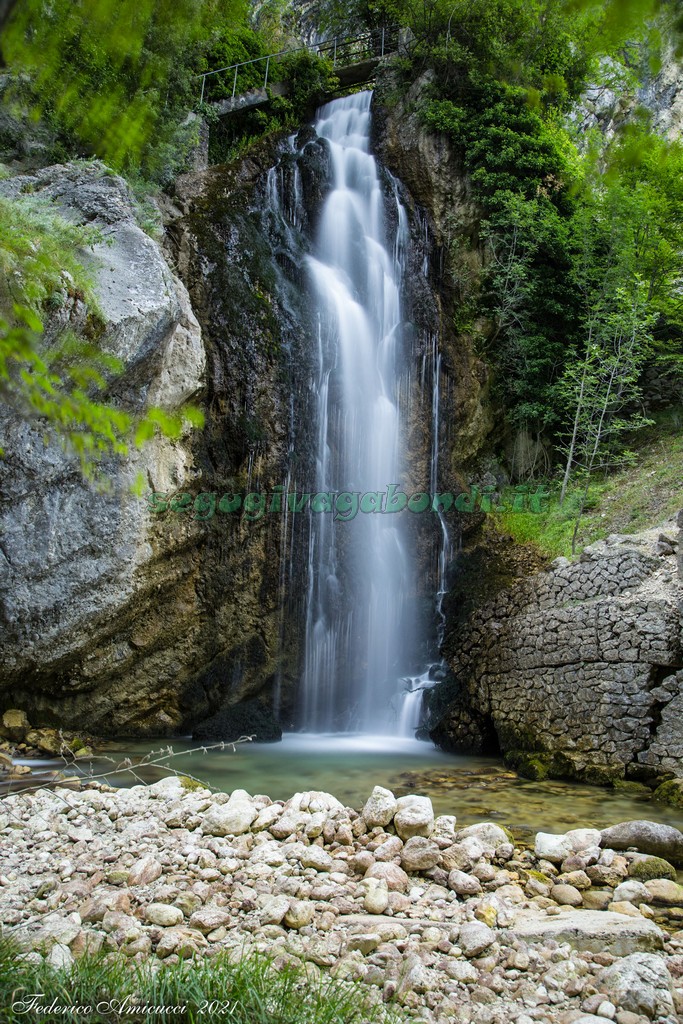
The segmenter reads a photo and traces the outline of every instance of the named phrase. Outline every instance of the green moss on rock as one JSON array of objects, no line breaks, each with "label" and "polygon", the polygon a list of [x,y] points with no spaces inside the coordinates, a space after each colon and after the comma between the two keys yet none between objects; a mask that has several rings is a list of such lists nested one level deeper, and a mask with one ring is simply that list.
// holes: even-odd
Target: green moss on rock
[{"label": "green moss on rock", "polygon": [[655,879],[668,879],[672,881],[677,881],[677,874],[675,868],[668,862],[664,859],[652,856],[648,856],[632,861],[629,867],[629,877],[633,878],[643,883]]},{"label": "green moss on rock", "polygon": [[517,772],[521,777],[536,781],[541,781],[547,778],[549,774],[552,755],[541,752],[530,752],[518,750],[506,752],[505,759],[505,764]]},{"label": "green moss on rock", "polygon": [[621,779],[616,779],[613,783],[613,787],[616,791],[637,797],[641,796],[648,799],[652,798],[652,790],[643,783]]},{"label": "green moss on rock", "polygon": [[663,783],[655,790],[653,797],[655,801],[674,807],[683,808],[683,779],[674,779]]},{"label": "green moss on rock", "polygon": [[527,873],[528,876],[543,884],[553,884],[553,880],[542,872],[535,870],[528,870]]}]

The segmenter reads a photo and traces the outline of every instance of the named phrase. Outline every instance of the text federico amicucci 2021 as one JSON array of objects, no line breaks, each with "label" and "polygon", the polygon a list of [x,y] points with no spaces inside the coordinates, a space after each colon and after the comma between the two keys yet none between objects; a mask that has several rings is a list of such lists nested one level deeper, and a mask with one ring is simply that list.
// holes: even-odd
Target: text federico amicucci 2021
[{"label": "text federico amicucci 2021", "polygon": [[437,493],[417,492],[408,495],[392,484],[379,491],[335,491],[313,492],[285,491],[283,486],[275,486],[267,492],[251,491],[247,493],[203,491],[196,494],[185,492],[153,492],[146,497],[148,508],[155,515],[181,514],[200,521],[211,520],[216,514],[239,517],[249,521],[257,521],[265,516],[302,513],[331,514],[336,521],[352,521],[358,514],[439,513],[454,511],[462,513],[522,512],[539,513],[545,511],[545,502],[550,492],[542,486],[519,485],[502,491],[492,486],[479,488],[475,485],[456,495],[450,492]]}]

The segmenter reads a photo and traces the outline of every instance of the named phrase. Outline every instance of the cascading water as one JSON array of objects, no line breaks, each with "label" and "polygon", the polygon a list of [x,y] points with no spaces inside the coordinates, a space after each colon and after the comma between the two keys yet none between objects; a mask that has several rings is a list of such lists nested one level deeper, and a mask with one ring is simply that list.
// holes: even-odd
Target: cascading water
[{"label": "cascading water", "polygon": [[[420,675],[418,666],[425,663],[417,601],[420,564],[426,571],[424,538],[418,557],[418,533],[409,513],[377,510],[392,484],[411,493],[420,456],[414,436],[416,409],[431,408],[431,423],[421,437],[432,436],[428,471],[431,494],[437,491],[440,359],[435,335],[424,352],[421,380],[413,382],[414,355],[402,330],[401,294],[410,239],[407,213],[400,200],[399,183],[384,169],[381,174],[369,149],[370,91],[329,103],[319,110],[314,139],[307,133],[301,149],[292,135],[280,164],[269,172],[267,188],[270,236],[276,261],[312,301],[312,325],[311,402],[299,392],[310,411],[306,436],[315,453],[314,467],[305,480],[305,490],[346,499],[347,509],[338,516],[308,507],[303,513],[292,507],[283,524],[280,575],[281,601],[291,586],[296,527],[307,516],[304,595],[305,637],[302,674],[296,720],[300,729],[315,734],[336,732],[413,737],[420,721],[424,690],[432,685],[440,667],[435,661]],[[442,514],[430,520],[440,529],[437,608],[440,623],[450,542]],[[328,164],[327,196],[321,209],[311,204],[311,158],[322,182]],[[284,488],[301,483],[290,459]],[[282,680],[277,677],[274,698],[279,705]],[[312,220],[318,221],[314,239],[308,231]]]},{"label": "cascading water", "polygon": [[[385,491],[392,483],[400,488],[402,425],[397,383],[403,363],[400,297],[403,250],[407,241],[407,220],[396,196],[395,238],[387,245],[383,193],[375,159],[369,152],[370,92],[331,102],[320,110],[315,130],[329,145],[333,188],[322,210],[315,253],[306,260],[317,311],[318,344],[316,491],[356,494]],[[334,522],[331,515],[311,513],[305,654],[301,704],[301,725],[311,731],[396,732],[396,712],[392,705],[412,646],[406,599],[414,569],[400,515],[361,509],[351,522]]]}]

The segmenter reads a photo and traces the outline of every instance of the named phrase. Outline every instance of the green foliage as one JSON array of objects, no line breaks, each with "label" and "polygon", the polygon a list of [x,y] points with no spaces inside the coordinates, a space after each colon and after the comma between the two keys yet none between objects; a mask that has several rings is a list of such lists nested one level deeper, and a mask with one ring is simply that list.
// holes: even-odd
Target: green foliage
[{"label": "green foliage", "polygon": [[[102,239],[97,230],[68,222],[50,202],[28,195],[13,201],[0,197],[0,295],[5,312],[0,318],[0,393],[4,404],[20,416],[42,424],[59,438],[77,455],[83,472],[92,478],[97,463],[106,455],[126,455],[131,443],[140,444],[158,432],[170,437],[179,437],[186,421],[200,427],[203,415],[190,407],[173,416],[153,407],[141,418],[100,399],[112,378],[124,370],[121,361],[101,350],[96,340],[103,330],[91,274],[84,265],[85,250]],[[50,311],[81,302],[88,307],[84,337],[66,328],[47,341],[43,337],[43,318]]]},{"label": "green foliage", "polygon": [[68,297],[86,299],[91,306],[95,305],[91,276],[83,264],[81,252],[101,239],[100,233],[90,227],[73,224],[60,215],[51,202],[27,194],[15,200],[0,197],[0,297],[3,301],[31,307],[34,312],[39,312],[44,304],[55,302],[59,304]]},{"label": "green foliage", "polygon": [[110,378],[123,370],[122,363],[71,331],[66,331],[48,345],[42,339],[42,322],[28,307],[14,306],[14,324],[0,318],[0,394],[5,405],[23,418],[41,424],[78,457],[82,472],[88,478],[95,478],[97,463],[105,456],[128,454],[131,444],[140,445],[159,432],[171,438],[179,437],[186,423],[197,427],[203,425],[203,414],[197,409],[188,406],[174,415],[153,407],[141,418],[97,398],[99,393],[106,392]]},{"label": "green foliage", "polygon": [[[496,369],[492,390],[511,425],[553,442],[567,426],[568,385],[586,358],[596,369],[608,349],[591,334],[589,305],[602,324],[602,338],[625,336],[639,319],[636,336],[650,339],[631,363],[631,381],[620,371],[616,393],[638,400],[638,375],[647,361],[655,358],[683,367],[681,294],[676,282],[683,243],[681,227],[683,166],[680,147],[655,137],[642,117],[608,144],[597,132],[589,146],[567,116],[586,83],[618,78],[635,89],[641,56],[631,45],[624,64],[625,45],[646,39],[651,58],[660,52],[664,5],[654,0],[634,0],[623,5],[549,0],[477,0],[452,4],[442,0],[382,0],[382,9],[414,31],[412,65],[401,72],[408,79],[429,67],[432,81],[421,111],[426,126],[448,135],[481,217],[476,243],[484,257],[484,271],[463,297],[468,320],[494,324],[480,348]],[[614,433],[611,456],[617,455],[616,435],[637,426],[637,416],[617,416],[617,395],[611,391],[614,403],[605,414]],[[596,215],[596,197],[604,193],[605,211]],[[456,277],[463,261],[451,254]],[[660,14],[657,29],[646,19]]]},{"label": "green foliage", "polygon": [[176,173],[194,140],[193,127],[183,123],[198,94],[197,67],[213,40],[220,48],[232,32],[236,41],[248,18],[245,0],[117,0],[52,0],[25,0],[16,4],[2,38],[2,55],[15,74],[15,101],[30,104],[36,114],[50,121],[69,154],[98,155],[114,168],[132,173],[142,170],[146,177],[165,182]]},{"label": "green foliage", "polygon": [[675,413],[659,414],[657,423],[638,432],[632,440],[637,457],[634,462],[607,474],[593,475],[586,498],[579,483],[570,482],[564,502],[560,504],[560,484],[551,480],[544,483],[551,491],[546,510],[539,514],[510,511],[495,514],[491,517],[500,531],[513,537],[518,543],[531,543],[548,557],[571,556],[573,534],[577,515],[583,500],[584,506],[577,548],[616,533],[630,534],[651,527],[653,522],[662,522],[674,516],[683,503],[683,409]]},{"label": "green foliage", "polygon": [[291,105],[292,111],[300,119],[302,111],[309,109],[312,103],[317,102],[327,93],[332,92],[339,82],[334,73],[333,63],[326,57],[321,57],[307,50],[301,50],[287,55],[277,61],[276,70],[278,79],[286,81],[289,86],[287,100]]},{"label": "green foliage", "polygon": [[460,88],[460,99],[431,99],[423,113],[427,124],[450,135],[468,174],[473,194],[484,215],[479,238],[485,250],[487,270],[481,288],[480,310],[497,324],[484,350],[499,369],[496,387],[497,398],[509,411],[509,421],[538,433],[557,422],[558,411],[552,399],[552,389],[565,357],[567,330],[577,300],[569,284],[571,257],[569,246],[568,216],[574,205],[570,190],[578,173],[576,151],[556,116],[545,116],[529,104],[526,90],[509,86],[470,70],[468,89]]},{"label": "green foliage", "polygon": [[[209,158],[212,163],[229,162],[239,157],[260,139],[274,132],[297,129],[305,118],[311,115],[321,99],[335,89],[338,83],[331,60],[303,49],[271,61],[269,68],[269,81],[286,81],[289,88],[287,97],[275,97],[266,108],[249,109],[236,113],[212,126]],[[265,62],[256,65],[260,84],[264,81]]]},{"label": "green foliage", "polygon": [[[580,317],[581,345],[568,362],[555,393],[572,418],[565,442],[559,446],[566,460],[562,498],[572,475],[582,473],[588,485],[591,473],[633,460],[625,443],[628,437],[648,423],[640,409],[642,371],[653,352],[653,330],[660,323],[660,344],[667,352],[677,345],[663,321],[668,316],[674,322],[680,314],[680,300],[676,294],[680,253],[683,242],[683,203],[676,201],[675,190],[663,189],[659,170],[646,166],[638,156],[643,140],[642,130],[636,129],[619,142],[605,173],[588,157],[581,195],[572,223],[576,252],[572,276],[583,303]],[[678,166],[681,156],[660,140],[656,147],[665,165]]]},{"label": "green foliage", "polygon": [[236,26],[224,25],[214,36],[202,56],[197,68],[197,72],[212,71],[247,62],[244,67],[239,68],[236,80],[233,72],[213,74],[206,78],[204,98],[205,103],[231,97],[234,87],[237,93],[245,92],[251,88],[263,86],[265,71],[265,61],[258,60],[269,52],[263,37],[253,29],[245,25]]},{"label": "green foliage", "polygon": [[185,961],[172,965],[157,962],[153,971],[150,965],[136,963],[121,955],[82,957],[69,972],[27,961],[18,948],[6,939],[0,939],[0,1001],[5,1009],[5,1024],[18,1024],[27,1017],[17,1004],[32,993],[49,993],[40,1003],[48,1006],[54,999],[62,1006],[93,1006],[93,1012],[86,1018],[94,1024],[104,1024],[112,1019],[112,1013],[101,1004],[111,1001],[122,1010],[113,1014],[123,1024],[144,1020],[154,1024],[162,1024],[168,1017],[167,1012],[134,1012],[133,1006],[185,1007],[184,1011],[172,1015],[181,1024],[196,1024],[206,1018],[221,1017],[235,1024],[376,1024],[398,1020],[393,1011],[371,1003],[358,985],[330,980],[310,965],[307,969],[282,966],[275,970],[267,959],[252,954],[236,961],[223,952],[210,958]]}]

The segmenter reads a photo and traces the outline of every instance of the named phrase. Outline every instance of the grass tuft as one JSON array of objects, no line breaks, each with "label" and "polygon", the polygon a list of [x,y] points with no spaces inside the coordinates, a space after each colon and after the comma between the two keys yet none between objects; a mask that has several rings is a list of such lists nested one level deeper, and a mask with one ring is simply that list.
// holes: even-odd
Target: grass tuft
[{"label": "grass tuft", "polygon": [[[397,1011],[372,1001],[358,984],[333,979],[309,965],[301,967],[289,965],[275,967],[267,957],[250,953],[236,960],[234,953],[221,952],[212,957],[167,964],[154,959],[143,963],[132,962],[118,953],[82,957],[69,969],[57,969],[31,955],[27,956],[11,939],[0,937],[0,1004],[4,1009],[3,1024],[39,1019],[44,1024],[54,1021],[85,1019],[94,1024],[135,1024],[139,1021],[161,1024],[170,1020],[184,1024],[198,1024],[207,1020],[224,1021],[228,1024],[398,1024]],[[54,1000],[62,1007],[92,1007],[91,1013],[27,1012],[24,1002],[32,993],[41,993],[40,1004],[49,1007]],[[181,1007],[180,1012],[156,1012],[142,1007]]]}]

